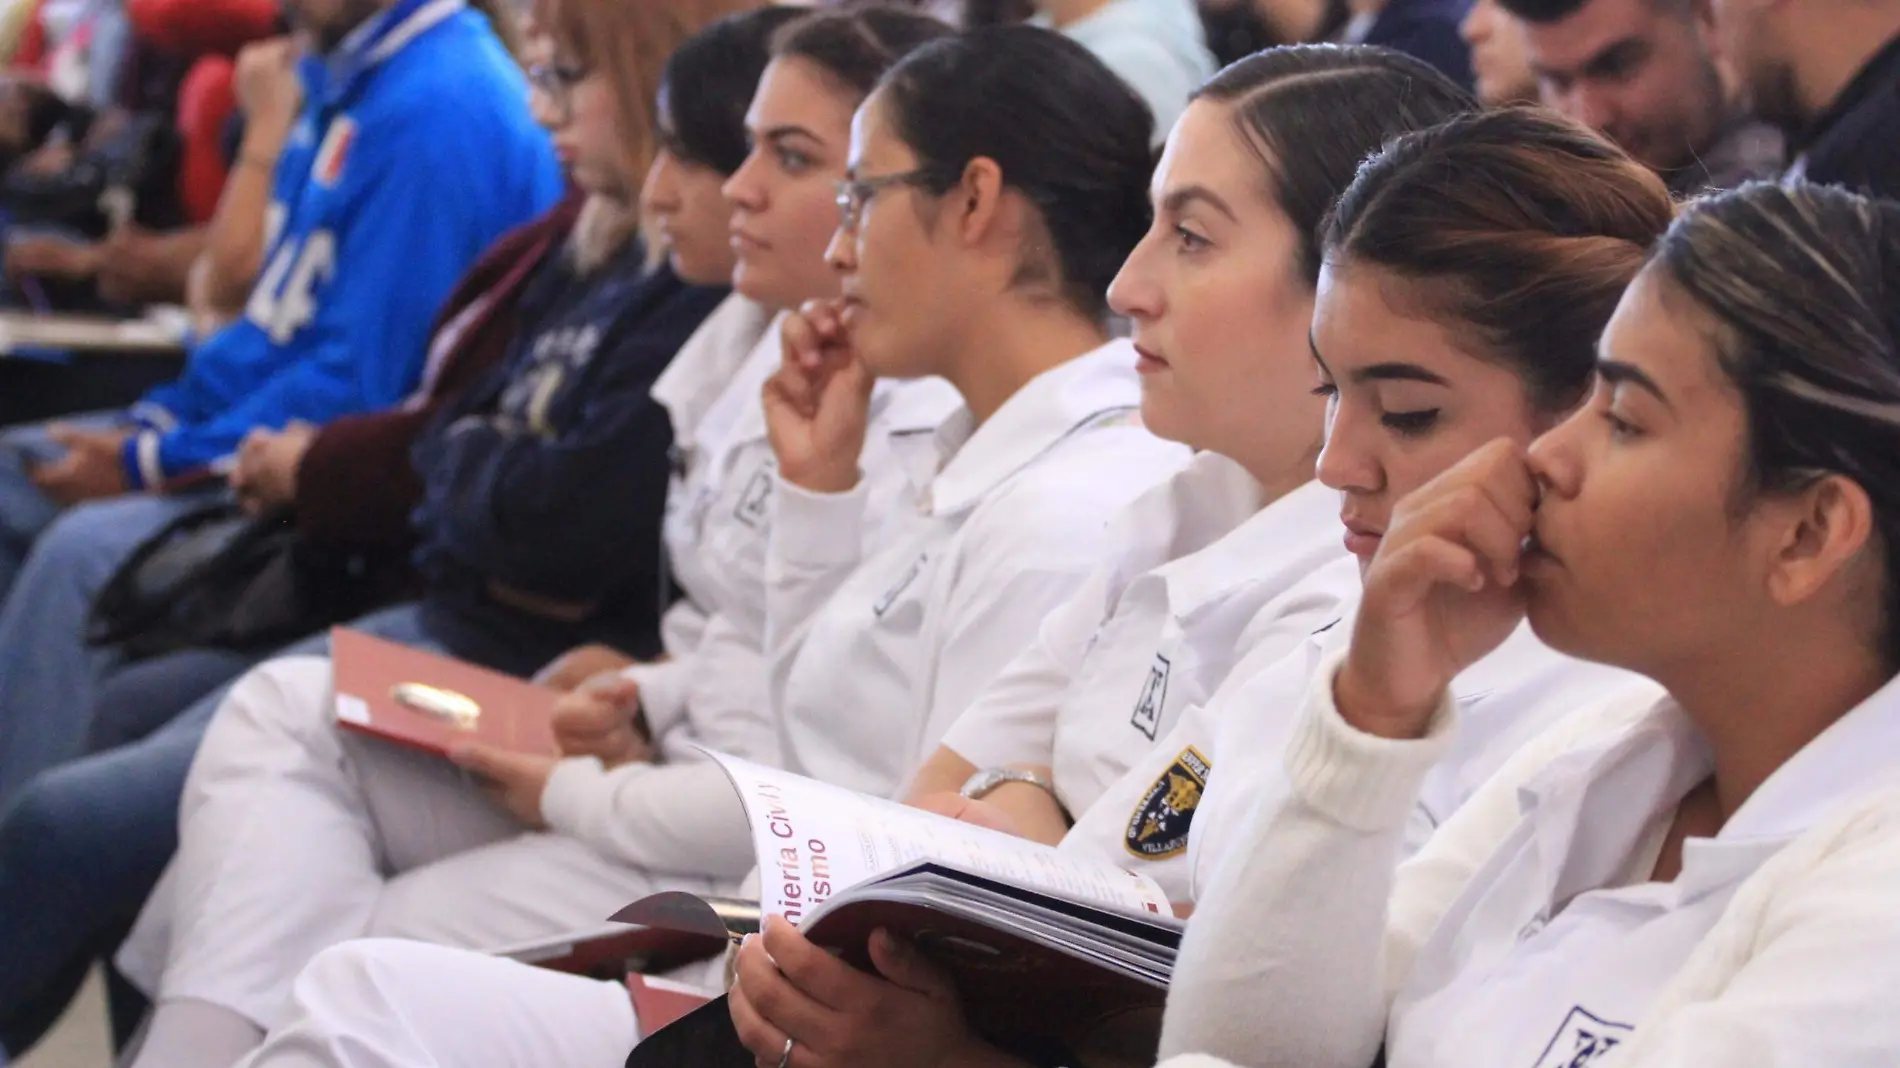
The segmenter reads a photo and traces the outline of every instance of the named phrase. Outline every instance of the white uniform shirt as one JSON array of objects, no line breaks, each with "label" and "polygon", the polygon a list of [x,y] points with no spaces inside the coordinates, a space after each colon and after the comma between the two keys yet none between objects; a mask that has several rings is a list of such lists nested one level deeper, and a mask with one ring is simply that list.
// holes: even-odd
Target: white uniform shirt
[{"label": "white uniform shirt", "polygon": [[[1662,698],[1627,731],[1597,746],[1571,751],[1552,763],[1518,790],[1522,820],[1443,917],[1422,947],[1393,1007],[1389,1043],[1391,1068],[1577,1068],[1605,1064],[1730,906],[1740,885],[1800,834],[1900,781],[1900,686],[1891,683],[1818,737],[1764,782],[1714,837],[1685,841],[1680,876],[1665,885],[1649,878],[1679,800],[1714,770],[1706,744],[1670,698]],[[1900,1063],[1900,1048],[1867,1051],[1866,1065]]]},{"label": "white uniform shirt", "polygon": [[891,516],[903,529],[883,552],[867,556],[856,538],[838,536],[861,525],[868,499],[864,489],[819,496],[780,481],[768,574],[774,705],[783,734],[785,765],[794,771],[866,793],[889,796],[982,689],[1032,641],[1043,619],[1073,594],[1109,550],[1109,519],[1132,498],[1185,464],[1188,450],[1150,435],[1135,422],[1139,393],[1131,345],[1117,340],[1035,377],[975,431],[967,408],[944,420],[892,421],[891,443],[910,473],[911,503]]},{"label": "white uniform shirt", "polygon": [[[1045,619],[1036,640],[949,730],[942,743],[978,767],[1045,766],[1052,768],[1058,798],[1069,813],[1082,813],[1172,728],[1182,708],[1204,702],[1256,640],[1254,622],[1266,604],[1345,554],[1336,517],[1338,495],[1313,481],[1262,507],[1260,487],[1237,463],[1219,454],[1201,453],[1179,474],[1136,499],[1114,524],[1114,559],[1092,574],[1079,593]],[[1338,599],[1323,594],[1287,602],[1280,614],[1279,652],[1338,614]]]},{"label": "white uniform shirt", "polygon": [[[540,799],[549,825],[631,866],[706,875],[724,872],[749,853],[735,797],[722,772],[702,760],[697,744],[767,764],[779,763],[779,733],[770,716],[765,653],[765,560],[776,480],[761,402],[762,384],[781,363],[777,319],[766,325],[764,310],[736,296],[727,300],[688,342],[654,387],[655,398],[668,407],[675,425],[676,467],[664,529],[671,567],[688,596],[670,608],[661,627],[669,660],[632,666],[623,673],[639,684],[641,707],[658,745],[661,764],[633,763],[608,771],[594,758],[567,758],[558,765]],[[941,378],[879,384],[872,401],[862,477],[874,514],[888,513],[908,482],[883,433],[894,410],[913,418],[953,411],[960,401]],[[888,521],[850,532],[875,549],[889,533]]]},{"label": "white uniform shirt", "polygon": [[[1238,670],[1206,706],[1190,710],[1173,736],[1111,791],[1128,821],[1133,819],[1182,753],[1193,752],[1215,770],[1199,800],[1188,844],[1186,872],[1168,870],[1170,895],[1183,889],[1190,901],[1205,884],[1219,858],[1241,845],[1235,838],[1256,798],[1268,794],[1267,780],[1281,776],[1282,758],[1313,676],[1324,657],[1349,643],[1353,623],[1349,612],[1279,662],[1262,665],[1250,676]],[[1450,689],[1461,719],[1453,746],[1428,777],[1413,812],[1407,847],[1414,850],[1527,740],[1565,714],[1636,680],[1627,672],[1562,656],[1546,647],[1523,624],[1503,645],[1456,677]]]}]

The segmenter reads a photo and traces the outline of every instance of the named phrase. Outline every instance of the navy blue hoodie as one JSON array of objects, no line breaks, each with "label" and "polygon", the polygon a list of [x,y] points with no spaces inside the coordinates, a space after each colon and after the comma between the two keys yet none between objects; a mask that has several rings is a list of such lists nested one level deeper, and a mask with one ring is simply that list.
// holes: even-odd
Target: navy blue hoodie
[{"label": "navy blue hoodie", "polygon": [[522,295],[518,332],[504,361],[434,421],[412,450],[425,493],[413,517],[419,540],[415,563],[425,582],[424,623],[434,635],[460,654],[524,671],[578,643],[603,642],[640,657],[657,654],[659,616],[668,598],[660,537],[673,433],[666,410],[650,397],[651,386],[683,344],[728,292],[724,287],[687,286],[665,265],[648,271],[642,244],[632,240],[609,263],[582,277],[566,253],[548,257]]}]

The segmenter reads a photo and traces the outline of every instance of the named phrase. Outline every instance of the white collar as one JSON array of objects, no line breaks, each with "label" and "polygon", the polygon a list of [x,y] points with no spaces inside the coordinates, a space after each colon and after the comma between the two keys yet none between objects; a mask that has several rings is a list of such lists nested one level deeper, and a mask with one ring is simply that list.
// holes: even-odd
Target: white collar
[{"label": "white collar", "polygon": [[690,336],[651,387],[650,396],[669,412],[676,447],[687,453],[696,447],[700,424],[742,369],[756,359],[777,358],[779,319],[762,306],[735,293],[724,300]]},{"label": "white collar", "polygon": [[1117,418],[1132,419],[1139,405],[1140,387],[1134,370],[1135,352],[1130,342],[1118,339],[1039,374],[1010,397],[981,427],[975,427],[972,413],[963,404],[936,422],[927,433],[894,417],[890,441],[928,514],[947,516],[973,507],[994,489],[1072,434]]},{"label": "white collar", "polygon": [[[1328,542],[1343,556],[1343,529],[1337,521],[1339,495],[1315,480],[1305,483],[1262,508],[1259,485],[1248,478],[1254,508],[1203,549],[1160,566],[1156,572],[1169,586],[1171,611],[1183,614],[1234,589],[1256,581],[1293,558],[1310,558],[1309,548]],[[1197,496],[1190,506],[1203,510],[1218,497]],[[1245,498],[1235,496],[1220,503],[1229,507],[1241,504]]]}]

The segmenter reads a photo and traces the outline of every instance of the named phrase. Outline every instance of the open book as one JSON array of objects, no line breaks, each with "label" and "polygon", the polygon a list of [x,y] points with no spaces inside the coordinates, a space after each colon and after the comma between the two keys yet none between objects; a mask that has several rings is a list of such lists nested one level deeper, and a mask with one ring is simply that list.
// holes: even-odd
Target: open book
[{"label": "open book", "polygon": [[[866,943],[879,927],[912,942],[955,976],[969,1019],[978,1032],[1004,1048],[1036,1056],[1075,1056],[1095,1063],[1152,1058],[1181,928],[1157,884],[1143,876],[1026,840],[715,753],[744,800],[759,861],[762,914],[784,916],[813,940],[870,970]],[[615,914],[616,920],[712,936],[726,929],[712,907],[685,893],[667,893],[644,899]]]}]

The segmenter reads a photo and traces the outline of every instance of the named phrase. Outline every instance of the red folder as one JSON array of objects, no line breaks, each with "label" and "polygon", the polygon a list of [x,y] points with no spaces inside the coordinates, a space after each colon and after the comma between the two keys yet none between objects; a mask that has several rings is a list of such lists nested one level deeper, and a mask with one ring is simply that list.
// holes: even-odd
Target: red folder
[{"label": "red folder", "polygon": [[519,752],[559,755],[552,728],[552,712],[559,693],[508,675],[343,628],[335,628],[331,635],[336,717],[341,727],[441,756],[460,742],[477,741]]},{"label": "red folder", "polygon": [[658,978],[630,972],[626,977],[626,982],[634,1008],[640,1035],[648,1036],[713,1001],[715,997]]}]

